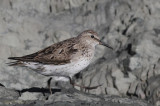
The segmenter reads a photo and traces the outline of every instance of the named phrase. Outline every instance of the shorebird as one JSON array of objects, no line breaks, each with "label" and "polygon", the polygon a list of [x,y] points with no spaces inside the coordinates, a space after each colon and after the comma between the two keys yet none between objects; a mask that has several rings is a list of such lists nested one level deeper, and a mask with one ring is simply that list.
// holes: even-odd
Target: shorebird
[{"label": "shorebird", "polygon": [[[102,45],[112,49],[112,47],[105,43],[101,41],[96,32],[92,30],[87,30],[81,33],[76,37],[71,38],[54,44],[39,51],[32,54],[27,55],[20,57],[10,57],[7,59],[17,60],[13,62],[10,62],[9,66],[24,66],[28,67],[41,74],[47,76],[60,76],[69,78],[71,84],[90,89],[98,87],[99,86],[91,87],[86,87],[78,85],[73,83],[72,78],[73,76],[81,71],[85,68],[90,64],[93,57],[94,57],[95,47],[97,45]],[[50,92],[51,93],[52,93],[51,88],[49,83],[48,85]],[[50,84],[50,79],[49,82]]]}]

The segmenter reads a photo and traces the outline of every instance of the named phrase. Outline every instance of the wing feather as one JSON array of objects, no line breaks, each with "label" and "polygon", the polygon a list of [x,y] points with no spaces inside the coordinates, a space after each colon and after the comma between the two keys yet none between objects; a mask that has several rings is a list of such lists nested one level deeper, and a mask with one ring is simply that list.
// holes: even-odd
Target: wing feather
[{"label": "wing feather", "polygon": [[75,38],[71,38],[71,39],[66,40],[52,45],[32,54],[27,55],[20,57],[9,57],[8,59],[16,60],[26,62],[36,62],[46,64],[51,64],[60,65],[68,63],[70,63],[71,58],[74,53],[78,52],[78,50],[79,49],[75,48],[76,42],[77,42]]}]

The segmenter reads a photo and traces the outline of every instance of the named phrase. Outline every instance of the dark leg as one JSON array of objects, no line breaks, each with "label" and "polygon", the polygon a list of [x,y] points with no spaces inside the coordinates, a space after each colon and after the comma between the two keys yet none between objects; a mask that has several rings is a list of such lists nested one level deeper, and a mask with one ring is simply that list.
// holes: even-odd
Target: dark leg
[{"label": "dark leg", "polygon": [[50,86],[52,78],[51,76],[47,82],[48,88],[51,95],[52,93],[51,86]]},{"label": "dark leg", "polygon": [[[76,84],[75,85],[74,81],[72,81],[71,77],[67,76],[62,76],[68,78],[70,82],[71,86],[72,85],[74,86],[72,87],[77,86],[81,88],[85,89],[85,92],[87,90],[88,91],[93,89],[97,89],[98,87],[102,86],[102,84],[95,86],[90,87]],[[48,88],[51,95],[52,93],[51,86],[50,86],[52,78],[53,77],[49,78],[49,80],[47,82]]]}]

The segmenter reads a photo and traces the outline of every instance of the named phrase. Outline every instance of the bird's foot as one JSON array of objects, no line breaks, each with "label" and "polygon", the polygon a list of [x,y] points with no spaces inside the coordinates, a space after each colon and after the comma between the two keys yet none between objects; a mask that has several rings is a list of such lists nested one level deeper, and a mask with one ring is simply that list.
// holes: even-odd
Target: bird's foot
[{"label": "bird's foot", "polygon": [[75,84],[73,84],[73,86],[77,86],[85,90],[85,91],[89,90],[87,91],[91,90],[96,89],[104,84],[100,84],[96,86],[86,86]]},{"label": "bird's foot", "polygon": [[93,89],[97,89],[99,87],[103,85],[104,84],[100,84],[96,86],[91,86],[93,87],[87,86],[79,85],[75,83],[71,80],[71,78],[69,78],[70,80],[70,84],[73,85],[73,89],[75,85],[76,86],[81,88],[86,90],[84,91],[88,90],[88,91]]}]

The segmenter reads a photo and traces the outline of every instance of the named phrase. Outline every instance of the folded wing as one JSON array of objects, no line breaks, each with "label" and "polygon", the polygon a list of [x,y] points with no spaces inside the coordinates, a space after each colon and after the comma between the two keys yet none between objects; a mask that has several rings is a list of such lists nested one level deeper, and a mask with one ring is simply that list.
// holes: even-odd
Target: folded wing
[{"label": "folded wing", "polygon": [[[7,59],[18,60],[14,62],[13,63],[15,65],[19,63],[26,62],[35,62],[45,64],[49,64],[60,65],[68,63],[70,63],[70,61],[72,57],[72,55],[76,53],[77,51],[78,53],[78,50],[75,45],[76,45],[76,41],[77,42],[75,38],[70,38],[72,39],[65,40],[65,41],[54,44],[46,48],[32,54],[27,55],[20,57],[10,57]],[[12,66],[12,62],[11,64]]]}]

